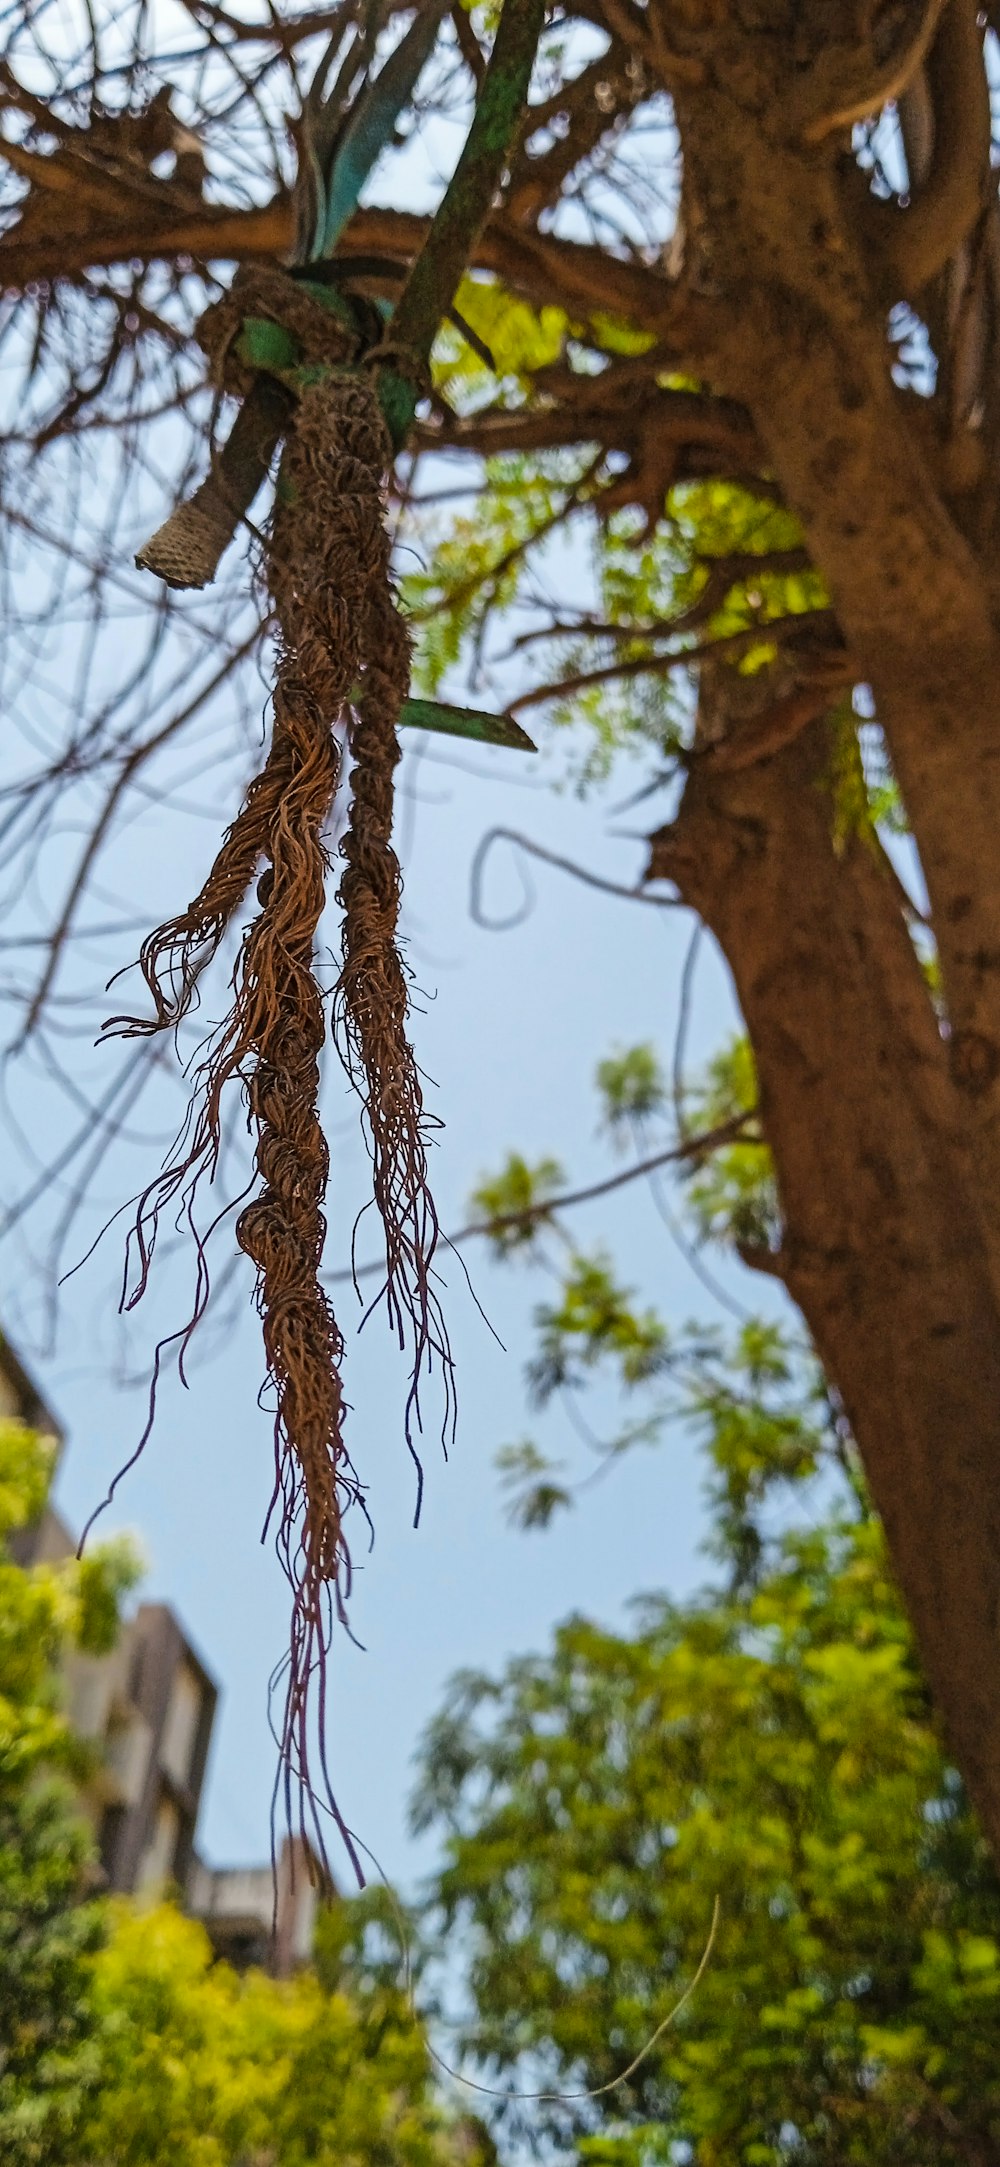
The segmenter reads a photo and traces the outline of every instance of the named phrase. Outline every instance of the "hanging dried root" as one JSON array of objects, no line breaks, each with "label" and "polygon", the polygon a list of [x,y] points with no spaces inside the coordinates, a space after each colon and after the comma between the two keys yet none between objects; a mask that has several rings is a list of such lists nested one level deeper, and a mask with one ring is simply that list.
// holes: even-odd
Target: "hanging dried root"
[{"label": "hanging dried root", "polygon": [[[357,585],[351,616],[351,646],[358,662],[351,690],[353,767],[348,830],[342,847],[343,965],[336,998],[338,1033],[346,1066],[362,1097],[373,1158],[374,1194],[386,1238],[386,1302],[394,1332],[413,1357],[406,1430],[410,1446],[422,1375],[436,1354],[443,1370],[447,1416],[451,1401],[451,1357],[430,1273],[439,1230],[427,1179],[427,1123],[417,1066],[407,1038],[408,984],[395,939],[402,881],[391,843],[394,770],[400,756],[395,726],[409,685],[410,645],[393,596],[389,542],[382,515],[381,491],[371,494],[372,479],[384,475],[391,451],[374,391],[365,378],[342,379],[334,392],[307,395],[300,409],[288,465],[293,502],[276,520],[272,587],[281,623],[290,627],[289,645],[302,655],[322,604],[302,583],[319,581],[320,595],[343,592],[352,579]],[[331,428],[330,399],[336,403],[337,428]]]},{"label": "hanging dried root", "polygon": [[[325,1017],[313,957],[330,864],[324,839],[339,778],[338,721],[353,730],[354,788],[340,897],[344,907],[344,963],[336,1004],[345,1059],[363,1097],[373,1156],[375,1199],[385,1227],[388,1312],[402,1345],[410,1338],[412,1378],[406,1426],[409,1445],[422,1372],[437,1354],[450,1407],[451,1357],[429,1270],[439,1230],[427,1183],[424,1112],[416,1063],[406,1037],[407,982],[395,941],[401,878],[391,842],[396,720],[409,683],[409,641],[393,600],[382,494],[390,447],[373,387],[357,371],[324,371],[302,394],[285,451],[268,555],[268,579],[280,629],[272,747],[193,905],[146,940],[140,962],[155,1007],[152,1020],[115,1019],[116,1027],[132,1034],[174,1027],[193,1008],[201,978],[263,863],[258,914],[245,932],[235,967],[231,1014],[203,1056],[194,1106],[171,1161],[141,1201],[137,1224],[140,1266],[134,1301],[145,1284],[160,1211],[180,1195],[190,1216],[194,1188],[217,1166],[225,1088],[239,1078],[248,1094],[260,1190],[237,1220],[237,1242],[254,1263],[269,1379],[274,1391],[278,1544],[294,1592],[281,1747],[287,1808],[298,1791],[300,1823],[324,1858],[320,1808],[309,1780],[311,1722],[316,1721],[324,1780],[325,1665],[332,1619],[344,1615],[352,1575],[343,1515],[362,1495],[343,1438],[342,1337],[320,1278],[329,1159],[317,1109]],[[350,1843],[325,1779],[326,1802]],[[208,1295],[201,1271],[195,1322]]]},{"label": "hanging dried root", "polygon": [[322,835],[337,783],[338,752],[314,682],[287,653],[282,660],[275,702],[275,739],[292,747],[292,771],[269,841],[271,868],[263,877],[264,905],[246,947],[255,989],[249,1107],[257,1129],[255,1162],[263,1187],[237,1220],[237,1243],[254,1262],[269,1379],[276,1393],[274,1502],[279,1506],[279,1547],[294,1590],[292,1645],[281,1747],[286,1771],[308,1769],[308,1684],[325,1663],[331,1601],[342,1616],[350,1584],[350,1559],[343,1531],[344,1509],[359,1490],[344,1444],[340,1366],[344,1344],[319,1276],[326,1226],[323,1210],[330,1161],[318,1114],[319,1059],[326,1031],[323,1004],[313,970],[314,937],[323,905],[327,864]]},{"label": "hanging dried root", "polygon": [[349,822],[340,852],[346,864],[338,893],[343,909],[343,967],[337,990],[336,1025],[345,1065],[363,1101],[372,1156],[374,1197],[386,1238],[385,1300],[390,1324],[402,1348],[410,1341],[412,1364],[405,1434],[418,1471],[417,1513],[419,1517],[421,1472],[411,1430],[420,1427],[419,1393],[422,1376],[437,1355],[445,1389],[443,1441],[454,1418],[451,1359],[443,1316],[432,1283],[433,1260],[440,1232],[428,1184],[427,1147],[430,1119],[424,1107],[419,1073],[407,1033],[408,980],[396,941],[402,875],[391,842],[395,771],[400,755],[396,724],[409,681],[410,642],[391,590],[386,563],[386,576],[372,589],[366,645],[369,660],[356,704],[357,718],[351,739],[354,758]]},{"label": "hanging dried root", "polygon": [[[288,1807],[296,1785],[324,1858],[320,1807],[309,1781],[309,1687],[314,1680],[322,1774],[336,1820],[324,1759],[325,1667],[331,1616],[343,1613],[351,1577],[343,1514],[362,1494],[344,1445],[340,1331],[320,1281],[328,1155],[318,1116],[319,1065],[325,1022],[313,955],[329,866],[323,841],[340,773],[336,725],[345,726],[354,758],[352,807],[342,853],[343,963],[336,994],[336,1028],[346,1066],[362,1098],[387,1255],[384,1294],[390,1322],[412,1362],[405,1434],[415,1459],[422,1379],[437,1357],[445,1384],[445,1432],[453,1409],[451,1356],[432,1274],[439,1229],[427,1182],[428,1119],[407,1031],[408,983],[397,943],[401,872],[391,845],[396,733],[410,678],[408,640],[394,601],[381,491],[393,449],[360,349],[380,372],[382,400],[397,444],[406,438],[437,325],[446,315],[521,128],[546,0],[506,0],[469,136],[403,289],[388,341],[373,348],[360,311],[317,288],[323,262],[301,262],[299,283],[275,265],[243,269],[200,327],[216,390],[241,397],[241,417],[192,502],[175,510],[138,559],[177,587],[203,585],[251,504],[282,433],[286,444],[268,556],[268,577],[280,633],[272,749],[192,906],[149,938],[140,959],[155,1009],[152,1020],[116,1019],[127,1032],[175,1028],[196,1003],[200,981],[264,861],[257,915],[240,943],[230,1016],[204,1052],[189,1117],[168,1164],[138,1206],[139,1296],[147,1278],[159,1213],[178,1198],[190,1219],[196,1186],[217,1167],[226,1086],[239,1078],[250,1107],[259,1191],[239,1217],[236,1239],[255,1264],[270,1383],[274,1390],[279,1545],[294,1591],[281,1750]],[[332,245],[346,204],[339,155],[367,171],[386,139],[387,86],[407,97],[428,49],[426,22],[408,31],[376,80],[375,96],[343,130],[337,97],[324,109],[325,66],[305,120],[310,152],[297,193],[300,234]],[[525,743],[514,725],[466,713],[461,726],[489,742]],[[192,1330],[208,1299],[202,1244]]]}]

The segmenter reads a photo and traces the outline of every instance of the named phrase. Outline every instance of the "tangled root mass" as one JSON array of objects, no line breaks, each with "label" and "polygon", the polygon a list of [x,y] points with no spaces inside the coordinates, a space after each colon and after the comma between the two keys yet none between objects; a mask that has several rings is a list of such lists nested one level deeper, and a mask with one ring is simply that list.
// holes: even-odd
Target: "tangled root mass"
[{"label": "tangled root mass", "polygon": [[[385,1301],[394,1333],[412,1357],[405,1437],[419,1469],[420,1383],[436,1358],[444,1380],[446,1426],[453,1415],[451,1355],[431,1272],[439,1229],[427,1177],[428,1117],[407,1032],[408,983],[396,939],[402,877],[391,843],[397,717],[409,682],[409,639],[393,595],[383,484],[391,453],[374,388],[361,371],[328,369],[301,397],[283,457],[266,569],[279,630],[272,745],[199,893],[186,911],[147,938],[139,962],[154,1005],[152,1019],[116,1018],[111,1026],[132,1035],[176,1027],[196,1002],[200,980],[257,878],[258,910],[243,935],[232,979],[232,1007],[196,1072],[190,1114],[170,1160],[141,1200],[135,1232],[140,1266],[130,1306],[146,1284],[160,1213],[178,1197],[189,1216],[197,1184],[215,1173],[227,1086],[242,1083],[252,1123],[257,1189],[236,1223],[237,1244],[254,1262],[269,1381],[275,1397],[275,1490],[279,1548],[294,1594],[278,1778],[288,1811],[324,1862],[323,1813],[331,1811],[362,1875],[332,1794],[325,1757],[326,1669],[332,1621],[344,1617],[352,1577],[344,1515],[364,1497],[344,1441],[343,1340],[321,1277],[329,1155],[317,1108],[326,1017],[315,971],[315,942],[331,865],[325,838],[340,775],[339,723],[352,748],[352,791],[339,894],[343,912],[343,962],[335,997],[335,1026],[342,1057],[362,1100],[386,1249]],[[310,1737],[318,1736],[322,1796],[310,1778]],[[202,1267],[191,1331],[208,1297]]]}]

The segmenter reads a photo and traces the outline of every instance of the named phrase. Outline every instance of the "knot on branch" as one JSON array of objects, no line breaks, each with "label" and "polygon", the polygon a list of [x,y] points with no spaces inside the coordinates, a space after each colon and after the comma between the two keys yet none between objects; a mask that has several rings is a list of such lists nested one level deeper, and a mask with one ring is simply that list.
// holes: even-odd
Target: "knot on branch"
[{"label": "knot on branch", "polygon": [[360,339],[347,317],[338,314],[278,266],[262,264],[242,267],[228,292],[202,314],[196,334],[208,361],[210,381],[218,392],[237,395],[243,402],[226,443],[212,454],[210,472],[191,498],[181,502],[136,556],[136,564],[177,589],[202,589],[215,578],[221,558],[250,508],[295,413],[295,391],[281,377],[345,367],[356,360]]},{"label": "knot on branch", "polygon": [[955,1031],[949,1043],[949,1064],[953,1080],[958,1088],[972,1097],[980,1097],[992,1086],[1000,1072],[1000,1050],[992,1040],[972,1029]]},{"label": "knot on branch", "polygon": [[218,388],[244,398],[253,390],[260,372],[240,351],[240,334],[249,319],[272,324],[293,340],[301,363],[340,366],[357,358],[360,342],[358,332],[332,304],[339,298],[331,289],[329,305],[278,265],[261,263],[240,266],[227,293],[207,307],[199,321],[195,335],[208,360],[211,382]]}]

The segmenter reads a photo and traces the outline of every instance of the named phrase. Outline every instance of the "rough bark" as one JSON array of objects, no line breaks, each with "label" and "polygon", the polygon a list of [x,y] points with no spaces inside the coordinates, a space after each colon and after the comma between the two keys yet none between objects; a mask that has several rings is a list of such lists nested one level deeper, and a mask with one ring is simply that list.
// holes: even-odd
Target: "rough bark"
[{"label": "rough bark", "polygon": [[[758,117],[727,96],[703,94],[693,106],[687,142],[711,216],[713,273],[740,328],[720,358],[727,391],[747,406],[788,499],[800,515],[815,559],[825,573],[848,648],[873,687],[918,844],[931,902],[951,1025],[950,1056],[990,1171],[990,1193],[1000,1190],[1000,852],[1000,648],[989,576],[944,505],[925,457],[894,392],[880,317],[839,203],[834,162],[813,148],[763,140]],[[1000,1267],[1000,1225],[990,1209],[982,1228]]]},{"label": "rough bark", "polygon": [[653,838],[650,874],[672,880],[716,935],[732,971],[757,1060],[764,1130],[774,1155],[785,1223],[779,1273],[803,1313],[856,1434],[946,1733],[992,1843],[1000,1853],[1000,1488],[997,1477],[1000,1394],[1000,1318],[974,1194],[981,1181],[939,1028],[900,908],[898,892],[866,839],[835,851],[826,736],[821,724],[773,758],[726,775],[696,766],[675,822]]},{"label": "rough bark", "polygon": [[787,1228],[780,1266],[854,1426],[945,1729],[991,1841],[1000,1856],[1000,849],[1000,661],[996,467],[980,471],[974,489],[948,493],[948,415],[940,408],[917,426],[891,380],[881,268],[868,258],[855,193],[842,187],[843,142],[791,121],[796,101],[779,100],[780,40],[733,32],[702,83],[676,86],[697,254],[689,268],[732,327],[718,347],[711,385],[744,407],[828,584],[845,647],[874,692],[926,878],[943,995],[941,1020],[929,999],[892,883],[861,839],[837,855],[821,733],[813,731],[771,757],[713,774],[711,761],[696,762],[675,825],[654,839],[652,870],[672,878],[715,933],[731,967],[759,1067],[766,1134],[773,1150]]}]

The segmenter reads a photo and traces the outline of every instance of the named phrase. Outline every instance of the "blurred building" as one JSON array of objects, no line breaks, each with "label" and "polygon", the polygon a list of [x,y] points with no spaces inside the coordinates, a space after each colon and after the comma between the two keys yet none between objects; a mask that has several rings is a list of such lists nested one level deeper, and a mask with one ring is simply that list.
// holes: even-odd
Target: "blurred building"
[{"label": "blurred building", "polygon": [[0,1333],[0,1417],[16,1418],[55,1440],[61,1450],[65,1434],[8,1341]]},{"label": "blurred building", "polygon": [[318,1897],[311,1877],[309,1854],[301,1838],[285,1838],[274,1869],[270,1863],[260,1867],[211,1869],[194,1858],[187,1887],[187,1908],[205,1924],[218,1954],[240,1969],[256,1964],[283,1978],[310,1958]]},{"label": "blurred building", "polygon": [[[100,1658],[73,1652],[65,1663],[66,1707],[73,1728],[94,1750],[94,1772],[81,1787],[80,1804],[93,1826],[106,1888],[129,1895],[173,1884],[190,1914],[202,1919],[219,1954],[240,1967],[256,1963],[284,1977],[310,1954],[316,1906],[307,1853],[300,1840],[285,1840],[276,1867],[210,1869],[198,1858],[195,1847],[199,1808],[218,1700],[217,1685],[169,1604],[143,1602],[125,1623],[113,1652]],[[19,1358],[0,1335],[0,1417],[15,1417],[63,1445],[63,1432]],[[77,1545],[59,1513],[49,1504],[35,1524],[17,1537],[12,1547],[19,1564],[57,1562],[74,1555]]]}]

